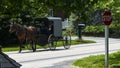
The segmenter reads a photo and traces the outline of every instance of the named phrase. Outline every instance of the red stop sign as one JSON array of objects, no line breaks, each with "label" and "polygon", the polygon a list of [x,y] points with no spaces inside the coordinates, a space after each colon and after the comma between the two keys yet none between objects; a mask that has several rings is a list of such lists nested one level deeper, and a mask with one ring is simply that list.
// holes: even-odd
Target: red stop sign
[{"label": "red stop sign", "polygon": [[103,14],[102,21],[103,21],[105,25],[110,25],[112,21],[111,12],[109,11],[105,11]]}]

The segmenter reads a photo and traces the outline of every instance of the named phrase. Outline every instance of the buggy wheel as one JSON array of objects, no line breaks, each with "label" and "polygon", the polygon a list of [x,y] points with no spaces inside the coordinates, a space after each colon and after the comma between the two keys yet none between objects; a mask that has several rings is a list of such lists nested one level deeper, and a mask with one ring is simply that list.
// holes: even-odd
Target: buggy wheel
[{"label": "buggy wheel", "polygon": [[63,44],[65,49],[69,49],[71,45],[71,35],[67,35],[63,37]]},{"label": "buggy wheel", "polygon": [[55,50],[56,49],[57,41],[56,42],[55,38],[53,34],[51,34],[48,39],[48,46],[50,50]]}]

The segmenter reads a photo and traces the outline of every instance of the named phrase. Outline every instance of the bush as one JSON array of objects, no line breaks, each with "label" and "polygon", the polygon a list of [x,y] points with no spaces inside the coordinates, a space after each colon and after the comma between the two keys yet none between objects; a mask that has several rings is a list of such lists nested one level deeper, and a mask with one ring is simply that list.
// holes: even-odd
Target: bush
[{"label": "bush", "polygon": [[111,24],[109,29],[110,33],[110,37],[119,38],[120,38],[120,24],[119,23],[117,24],[113,24],[115,23]]},{"label": "bush", "polygon": [[104,36],[104,26],[85,26],[87,27],[83,30],[83,34],[89,36]]},{"label": "bush", "polygon": [[10,26],[9,19],[7,18],[3,18],[1,19],[0,20],[0,25],[1,23],[0,28],[0,45],[2,45],[4,47],[11,45],[9,44],[14,44],[18,43],[18,41],[15,35],[14,34],[10,34],[9,31],[9,24]]},{"label": "bush", "polygon": [[[86,27],[83,31],[83,35],[88,36],[97,36],[104,37],[105,33],[104,35],[105,31],[105,26],[104,25],[102,26],[86,26]],[[120,24],[119,23],[117,24],[112,23],[109,27],[109,37],[118,38],[120,38]]]}]

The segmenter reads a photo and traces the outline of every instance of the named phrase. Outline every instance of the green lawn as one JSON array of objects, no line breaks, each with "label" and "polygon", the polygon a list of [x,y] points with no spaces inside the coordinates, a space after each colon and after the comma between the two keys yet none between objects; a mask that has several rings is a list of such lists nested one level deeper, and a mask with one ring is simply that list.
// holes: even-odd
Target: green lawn
[{"label": "green lawn", "polygon": [[[19,44],[15,45],[11,45],[11,47],[9,44],[9,47],[5,47],[3,46],[2,50],[3,52],[14,51],[18,51],[19,49]],[[76,39],[78,40],[71,40],[71,44],[73,45],[77,44],[90,43],[96,43],[94,41],[88,40],[80,40]],[[57,47],[62,46],[63,46],[63,44],[60,40],[57,44]],[[25,49],[24,47],[23,50],[28,50],[27,45],[29,44],[23,44],[25,45]],[[37,49],[44,48],[39,45],[37,45]]]},{"label": "green lawn", "polygon": [[[81,59],[74,61],[73,64],[74,66],[78,66],[80,68],[104,68],[104,64],[105,62],[104,57],[106,56],[102,55],[99,55],[95,56],[91,56]],[[120,68],[120,52],[118,52],[110,54],[109,59],[109,68]]]}]

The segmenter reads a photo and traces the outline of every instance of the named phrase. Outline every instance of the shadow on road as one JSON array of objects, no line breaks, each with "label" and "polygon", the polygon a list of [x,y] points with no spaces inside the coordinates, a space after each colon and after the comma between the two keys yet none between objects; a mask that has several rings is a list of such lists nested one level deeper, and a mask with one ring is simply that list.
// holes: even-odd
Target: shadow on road
[{"label": "shadow on road", "polygon": [[47,49],[38,49],[34,52],[31,50],[24,50],[20,53],[18,51],[10,52],[5,52],[8,54],[20,54],[31,53],[41,52],[50,51],[57,51],[66,50],[68,49],[59,49],[61,48],[53,50]]}]

